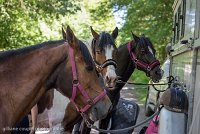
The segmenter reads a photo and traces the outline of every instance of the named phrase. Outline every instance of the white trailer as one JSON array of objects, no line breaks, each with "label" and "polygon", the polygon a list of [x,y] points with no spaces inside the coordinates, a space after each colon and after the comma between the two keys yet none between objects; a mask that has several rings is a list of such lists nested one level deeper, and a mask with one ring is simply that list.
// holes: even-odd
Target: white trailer
[{"label": "white trailer", "polygon": [[[173,28],[172,41],[173,47],[172,47],[174,51],[172,52],[171,59],[170,74],[178,79],[178,81],[184,85],[187,90],[187,94],[189,101],[189,105],[187,118],[182,119],[185,122],[178,122],[181,123],[186,123],[186,128],[176,128],[184,130],[186,134],[200,134],[200,0],[175,0],[173,6],[174,17],[173,18]],[[171,119],[170,123],[175,124]]]}]

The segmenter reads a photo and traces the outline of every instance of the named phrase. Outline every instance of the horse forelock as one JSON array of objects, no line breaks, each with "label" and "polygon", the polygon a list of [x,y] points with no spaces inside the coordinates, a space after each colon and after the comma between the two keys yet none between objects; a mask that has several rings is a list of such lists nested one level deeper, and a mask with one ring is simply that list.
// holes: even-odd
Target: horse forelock
[{"label": "horse forelock", "polygon": [[109,46],[107,47],[109,47],[113,46],[114,48],[115,44],[115,41],[111,35],[109,33],[105,32],[101,32],[100,35],[99,40],[99,44],[98,45],[102,51],[105,47]]},{"label": "horse forelock", "polygon": [[[141,48],[145,48],[147,51],[151,51],[152,49],[153,54],[155,54],[155,50],[153,45],[150,40],[150,39],[142,35],[143,36],[138,37],[140,38],[140,42]],[[151,50],[149,50],[150,47]]]}]

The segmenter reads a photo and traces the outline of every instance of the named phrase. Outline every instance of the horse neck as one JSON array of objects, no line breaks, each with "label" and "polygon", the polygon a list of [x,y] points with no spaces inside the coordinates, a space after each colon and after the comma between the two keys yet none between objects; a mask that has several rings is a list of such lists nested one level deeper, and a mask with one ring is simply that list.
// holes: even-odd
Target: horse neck
[{"label": "horse neck", "polygon": [[51,47],[47,46],[42,48],[31,51],[27,53],[18,55],[8,59],[3,65],[1,63],[0,68],[4,70],[0,72],[0,77],[1,85],[7,85],[5,86],[1,86],[0,94],[8,94],[3,96],[0,100],[3,105],[8,105],[4,109],[0,109],[4,115],[7,121],[7,125],[12,126],[31,110],[31,109],[36,103],[45,91],[46,87],[46,80],[52,71],[56,66],[58,64],[66,57],[67,53],[67,49],[66,45],[58,45]]},{"label": "horse neck", "polygon": [[[125,82],[129,79],[133,72],[135,68],[135,65],[131,58],[127,48],[127,44],[125,44],[121,46],[118,49],[118,54],[119,52],[117,59],[117,75],[121,78],[119,79]],[[115,93],[119,93],[122,88],[125,84],[123,83],[117,83],[116,88]]]}]

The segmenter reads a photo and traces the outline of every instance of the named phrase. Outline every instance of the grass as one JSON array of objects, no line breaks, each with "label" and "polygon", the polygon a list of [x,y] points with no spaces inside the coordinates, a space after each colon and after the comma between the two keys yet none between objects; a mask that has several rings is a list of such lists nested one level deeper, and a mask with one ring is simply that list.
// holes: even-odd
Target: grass
[{"label": "grass", "polygon": [[[140,103],[144,104],[145,102],[146,97],[147,93],[147,87],[146,85],[142,86],[144,85],[140,86],[134,86],[135,88],[133,91],[136,97]],[[144,72],[136,70],[135,70],[132,75],[131,78],[132,81],[140,83],[148,83],[149,79]]]},{"label": "grass", "polygon": [[134,89],[133,93],[134,93],[137,99],[140,103],[145,104],[145,102],[147,94],[147,88],[143,89],[145,88],[138,88]]}]

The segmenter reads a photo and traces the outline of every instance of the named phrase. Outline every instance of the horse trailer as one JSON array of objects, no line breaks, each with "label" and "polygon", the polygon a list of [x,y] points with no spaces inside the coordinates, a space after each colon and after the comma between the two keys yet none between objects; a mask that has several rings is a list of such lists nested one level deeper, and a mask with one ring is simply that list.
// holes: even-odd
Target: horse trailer
[{"label": "horse trailer", "polygon": [[[182,84],[184,88],[187,95],[189,104],[188,112],[185,119],[184,117],[184,122],[179,121],[179,123],[185,123],[185,128],[175,128],[178,129],[185,129],[185,134],[200,134],[200,112],[199,114],[200,108],[200,53],[200,0],[175,0],[173,6],[173,23],[172,46],[171,59],[170,66],[170,75],[174,77],[178,82]],[[175,125],[175,123],[171,122],[173,124]]]}]

